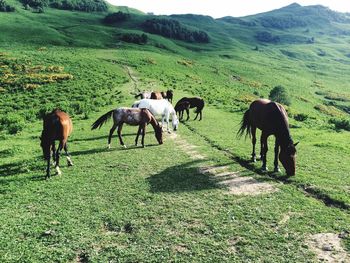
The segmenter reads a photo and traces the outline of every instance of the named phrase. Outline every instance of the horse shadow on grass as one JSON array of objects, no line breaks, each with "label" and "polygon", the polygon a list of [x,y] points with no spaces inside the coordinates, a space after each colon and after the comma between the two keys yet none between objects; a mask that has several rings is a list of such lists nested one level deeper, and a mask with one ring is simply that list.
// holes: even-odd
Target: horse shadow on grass
[{"label": "horse shadow on grass", "polygon": [[199,191],[203,190],[216,189],[220,187],[211,179],[211,174],[204,174],[199,172],[197,165],[206,160],[196,160],[181,164],[172,166],[167,168],[161,172],[157,174],[151,176],[147,179],[149,183],[150,187],[150,192],[155,193],[171,193],[188,192]]},{"label": "horse shadow on grass", "polygon": [[[111,148],[110,149],[106,147],[89,149],[87,150],[76,151],[70,152],[70,155],[73,156],[88,155],[100,153],[110,152],[117,151],[136,150],[143,149],[140,144],[138,146],[132,145],[128,145],[127,148],[122,147],[121,145],[117,144],[118,145],[114,146]],[[159,146],[159,144],[146,144],[145,146],[146,148],[151,147]],[[64,156],[64,154],[61,154],[61,156]]]},{"label": "horse shadow on grass", "polygon": [[[69,139],[68,141],[69,143],[78,142],[90,141],[94,141],[102,139],[105,139],[107,143],[109,135],[107,134],[108,135],[97,136],[86,138],[77,138]],[[122,136],[124,137],[135,136],[135,138],[137,134],[135,133],[123,133]],[[153,133],[150,131],[146,131],[146,134]],[[113,136],[113,137],[114,138],[116,135]]]}]

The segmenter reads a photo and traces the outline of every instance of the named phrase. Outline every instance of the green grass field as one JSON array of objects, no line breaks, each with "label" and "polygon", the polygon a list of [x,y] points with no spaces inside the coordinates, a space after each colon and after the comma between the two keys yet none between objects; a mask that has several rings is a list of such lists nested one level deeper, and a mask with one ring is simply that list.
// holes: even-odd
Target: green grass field
[{"label": "green grass field", "polygon": [[[318,262],[317,255],[308,242],[312,235],[322,233],[341,234],[341,243],[348,260],[350,249],[350,165],[349,130],[336,128],[330,119],[349,121],[349,79],[350,59],[346,52],[350,39],[349,35],[338,35],[330,40],[330,33],[350,28],[348,23],[331,23],[322,29],[310,23],[308,34],[317,36],[315,44],[293,43],[289,40],[302,35],[306,28],[292,28],[287,30],[265,29],[281,36],[282,42],[277,44],[260,43],[254,40],[255,33],[262,30],[262,26],[251,27],[198,17],[178,16],[178,20],[192,28],[207,29],[211,37],[210,44],[187,43],[149,34],[149,44],[141,46],[118,41],[115,36],[121,32],[142,32],[138,24],[147,18],[142,12],[121,8],[132,13],[134,18],[117,27],[103,25],[101,21],[105,14],[64,11],[47,8],[43,14],[33,13],[23,9],[19,3],[9,0],[16,8],[16,13],[1,13],[0,22],[0,164],[0,262]],[[180,124],[176,137],[165,134],[165,144],[158,145],[150,125],[145,140],[146,148],[133,146],[137,128],[125,126],[123,132],[127,150],[121,147],[114,136],[111,149],[107,150],[107,137],[111,122],[95,132],[90,130],[91,124],[102,114],[115,107],[132,105],[136,91],[147,89],[159,90],[174,89],[175,101],[186,95],[202,96],[206,102],[201,122],[191,120]],[[293,103],[288,108],[293,140],[298,141],[297,176],[288,179],[282,174],[260,173],[260,162],[250,164],[251,142],[236,136],[243,113],[254,99],[267,96],[272,88],[278,85],[285,86]],[[63,175],[44,180],[45,166],[40,147],[39,137],[42,129],[41,116],[56,107],[66,110],[73,118],[74,130],[69,142],[74,167],[67,167],[63,153],[61,164]],[[270,185],[275,191],[254,195],[234,195],[215,175],[201,172],[203,167],[223,166],[242,177]],[[269,141],[268,167],[273,168],[273,137]],[[195,153],[188,150],[180,141],[196,148]],[[297,120],[300,115],[306,116],[304,121]]]}]

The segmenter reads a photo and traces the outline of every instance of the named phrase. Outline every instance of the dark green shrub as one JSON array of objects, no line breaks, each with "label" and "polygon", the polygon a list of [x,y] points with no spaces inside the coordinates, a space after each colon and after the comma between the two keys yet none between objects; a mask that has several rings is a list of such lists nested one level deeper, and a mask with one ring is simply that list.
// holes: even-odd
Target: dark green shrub
[{"label": "dark green shrub", "polygon": [[302,122],[308,119],[309,116],[306,114],[301,113],[299,114],[294,115],[294,119],[298,121]]},{"label": "dark green shrub", "polygon": [[333,118],[328,121],[332,124],[334,124],[335,129],[338,130],[342,129],[345,130],[350,131],[350,121],[349,119],[341,118],[342,119],[338,118]]},{"label": "dark green shrub", "polygon": [[141,35],[133,33],[128,33],[121,35],[119,39],[126,42],[131,43],[133,43],[141,45],[146,44],[148,40],[148,36],[145,34],[141,34]]},{"label": "dark green shrub", "polygon": [[266,31],[261,31],[263,32],[258,32],[255,36],[256,39],[261,42],[272,43],[278,43],[280,40],[281,39],[277,36],[272,35],[271,33]]},{"label": "dark green shrub", "polygon": [[197,31],[189,29],[183,25],[179,21],[172,19],[161,19],[156,18],[150,19],[145,21],[142,25],[145,31],[150,33],[155,34],[161,35],[168,38],[186,41],[189,42],[206,43],[210,42],[209,36],[206,32],[202,31]]},{"label": "dark green shrub", "polygon": [[278,102],[285,105],[290,105],[291,103],[291,101],[287,93],[286,89],[282,86],[278,85],[271,90],[269,95],[269,99],[273,101]]},{"label": "dark green shrub", "polygon": [[10,134],[16,134],[24,129],[25,125],[25,121],[24,120],[21,116],[14,114],[10,113],[0,119],[0,130],[4,130],[8,132]]},{"label": "dark green shrub", "polygon": [[103,20],[104,23],[109,24],[117,23],[125,21],[130,18],[130,14],[124,13],[120,11],[119,12],[110,14],[107,15]]},{"label": "dark green shrub", "polygon": [[0,12],[14,12],[15,10],[15,8],[7,4],[4,0],[0,0]]}]

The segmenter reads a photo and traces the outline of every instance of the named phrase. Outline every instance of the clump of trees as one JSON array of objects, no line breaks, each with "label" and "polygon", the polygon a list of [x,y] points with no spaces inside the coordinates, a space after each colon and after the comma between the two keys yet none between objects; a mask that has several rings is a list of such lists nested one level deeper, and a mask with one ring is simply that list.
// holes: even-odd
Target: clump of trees
[{"label": "clump of trees", "polygon": [[88,12],[107,11],[108,7],[106,3],[102,0],[21,0],[23,5],[28,9],[28,7],[32,8],[36,10],[44,10],[44,7],[49,6],[53,8],[61,9],[66,10],[71,10]]},{"label": "clump of trees", "polygon": [[303,27],[308,25],[305,21],[298,17],[296,17],[292,15],[283,15],[285,16],[278,17],[274,16],[268,17],[264,17],[260,18],[261,25],[268,28],[285,29],[297,27]]},{"label": "clump of trees", "polygon": [[350,121],[348,119],[342,118],[333,118],[328,121],[332,124],[334,124],[334,128],[337,130],[343,129],[344,130],[350,131]]},{"label": "clump of trees", "polygon": [[291,104],[291,100],[286,90],[283,86],[279,85],[275,87],[270,91],[269,98],[271,100],[285,105],[289,105]]},{"label": "clump of trees", "polygon": [[119,11],[119,12],[108,14],[103,20],[104,23],[109,24],[117,23],[125,21],[129,19],[130,18],[130,14]]},{"label": "clump of trees", "polygon": [[57,0],[52,1],[48,0],[50,1],[49,6],[53,8],[61,9],[66,10],[72,10],[88,12],[103,12],[108,10],[108,7],[106,3],[102,0],[61,0],[63,1]]},{"label": "clump of trees", "polygon": [[147,35],[143,33],[144,34],[128,33],[124,33],[126,34],[122,34],[119,38],[121,40],[129,43],[133,43],[141,45],[146,44],[148,40],[148,36]]},{"label": "clump of trees", "polygon": [[209,35],[206,32],[202,31],[191,30],[184,26],[178,21],[173,19],[161,19],[156,18],[150,19],[145,21],[142,25],[145,31],[150,33],[155,34],[161,35],[168,38],[180,40],[188,42],[209,43],[210,41]]},{"label": "clump of trees", "polygon": [[0,0],[0,12],[14,12],[15,10],[15,8],[7,4],[4,0]]},{"label": "clump of trees", "polygon": [[255,37],[258,41],[269,43],[278,43],[280,40],[281,39],[277,36],[272,35],[270,32],[264,31],[260,31],[262,32],[258,32]]}]

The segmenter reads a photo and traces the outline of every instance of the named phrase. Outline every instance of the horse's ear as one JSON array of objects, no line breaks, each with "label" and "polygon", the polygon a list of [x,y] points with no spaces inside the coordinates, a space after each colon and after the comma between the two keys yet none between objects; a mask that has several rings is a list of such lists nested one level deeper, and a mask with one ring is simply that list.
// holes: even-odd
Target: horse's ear
[{"label": "horse's ear", "polygon": [[294,148],[295,147],[300,143],[298,142],[294,144]]}]

